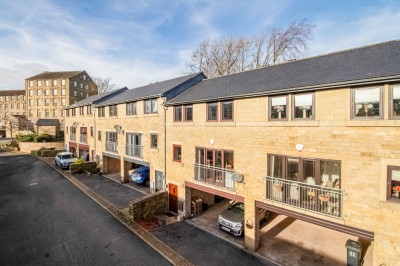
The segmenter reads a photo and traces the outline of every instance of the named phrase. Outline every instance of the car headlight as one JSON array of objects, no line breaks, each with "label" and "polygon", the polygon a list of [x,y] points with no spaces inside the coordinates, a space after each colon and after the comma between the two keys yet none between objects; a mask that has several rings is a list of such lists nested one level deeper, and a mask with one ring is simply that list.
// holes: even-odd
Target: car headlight
[{"label": "car headlight", "polygon": [[241,228],[242,227],[242,223],[234,223],[233,226],[235,228]]}]

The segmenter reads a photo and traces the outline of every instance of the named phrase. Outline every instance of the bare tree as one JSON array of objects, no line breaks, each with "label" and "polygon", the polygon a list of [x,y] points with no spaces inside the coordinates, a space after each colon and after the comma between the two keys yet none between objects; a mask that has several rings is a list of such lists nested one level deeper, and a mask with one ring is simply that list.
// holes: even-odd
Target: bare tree
[{"label": "bare tree", "polygon": [[93,80],[96,84],[98,88],[98,94],[101,94],[110,91],[114,89],[115,85],[114,83],[111,83],[111,78],[107,77],[105,78],[93,77]]},{"label": "bare tree", "polygon": [[298,22],[294,20],[287,28],[273,28],[266,33],[255,36],[253,38],[235,37],[228,38],[202,41],[197,49],[192,54],[190,61],[187,65],[189,72],[193,73],[202,71],[207,77],[215,77],[240,72],[245,70],[257,68],[285,62],[303,55],[308,48],[308,44],[313,38],[312,32],[313,26],[309,24],[304,19]]}]

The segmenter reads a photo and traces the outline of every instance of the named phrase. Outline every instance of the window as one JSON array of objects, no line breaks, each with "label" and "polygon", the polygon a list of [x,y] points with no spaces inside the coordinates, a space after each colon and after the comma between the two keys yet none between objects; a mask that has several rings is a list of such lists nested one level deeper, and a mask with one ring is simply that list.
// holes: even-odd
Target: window
[{"label": "window", "polygon": [[117,116],[117,105],[112,105],[110,106],[109,107],[109,114],[110,118],[112,116]]},{"label": "window", "polygon": [[61,85],[64,86],[66,85],[66,83],[65,79],[62,79],[61,81]]},{"label": "window", "polygon": [[182,158],[181,157],[182,154],[181,149],[181,145],[173,145],[173,161],[177,162],[181,162]]},{"label": "window", "polygon": [[57,106],[58,102],[58,100],[59,99],[55,98],[53,100],[53,105],[56,106]]},{"label": "window", "polygon": [[214,103],[208,103],[207,106],[207,121],[217,121],[218,119],[218,103],[216,102]]},{"label": "window", "polygon": [[34,92],[31,88],[29,91],[29,96],[33,96]]},{"label": "window", "polygon": [[74,96],[77,96],[78,95],[76,90],[75,92],[74,90]]},{"label": "window", "polygon": [[153,99],[145,100],[144,103],[144,114],[157,113],[158,111],[157,97]]},{"label": "window", "polygon": [[39,89],[38,88],[37,95],[37,96],[41,96],[42,95],[42,91]]},{"label": "window", "polygon": [[80,89],[83,89],[83,83],[80,83]]},{"label": "window", "polygon": [[82,106],[83,107],[79,107],[79,112],[80,116],[83,116],[84,114],[84,107]]},{"label": "window", "polygon": [[127,133],[126,136],[126,155],[138,157],[142,158],[142,146],[141,138],[141,134],[133,133]]},{"label": "window", "polygon": [[94,129],[92,125],[90,128],[90,136],[93,137],[94,135]]},{"label": "window", "polygon": [[37,111],[37,117],[39,117],[40,119],[41,115],[41,110],[39,108]]},{"label": "window", "polygon": [[117,152],[117,145],[118,147],[117,140],[117,134],[114,130],[113,132],[106,132],[106,151],[113,152]]},{"label": "window", "polygon": [[391,118],[396,118],[396,119],[400,118],[400,85],[395,85],[391,87],[390,94],[390,107],[389,114]]},{"label": "window", "polygon": [[45,91],[45,96],[49,96],[50,95],[50,91],[51,90],[47,89]]},{"label": "window", "polygon": [[76,86],[77,88],[77,81],[75,81],[73,83],[75,88]]},{"label": "window", "polygon": [[45,86],[50,86],[50,81],[48,80],[45,81]]},{"label": "window", "polygon": [[45,106],[49,106],[50,100],[51,99],[46,98],[45,101]]},{"label": "window", "polygon": [[66,89],[61,89],[61,95],[64,96],[66,95]]},{"label": "window", "polygon": [[191,105],[188,105],[184,106],[184,121],[193,121],[193,106]]},{"label": "window", "polygon": [[269,111],[270,115],[270,120],[281,120],[279,119],[286,120],[287,118],[287,112],[286,114],[287,106],[287,96],[280,96],[278,97],[270,97],[269,101],[270,105]]},{"label": "window", "polygon": [[37,106],[41,106],[42,99],[41,101],[41,99],[37,99]]},{"label": "window", "polygon": [[299,94],[293,95],[293,115],[294,119],[313,119],[314,108],[313,103],[314,94],[312,93],[309,93],[305,94]]},{"label": "window", "polygon": [[61,105],[64,106],[66,105],[66,102],[64,98],[62,98],[61,101]]},{"label": "window", "polygon": [[233,101],[224,101],[226,102],[221,102],[221,112],[222,110],[221,119],[223,121],[229,121],[233,120]]},{"label": "window", "polygon": [[40,80],[38,80],[37,83],[38,86],[42,86],[42,81]]},{"label": "window", "polygon": [[11,109],[14,109],[14,103],[11,103]]},{"label": "window", "polygon": [[71,110],[67,109],[66,112],[66,117],[69,117],[70,116],[70,112],[69,111]]},{"label": "window", "polygon": [[33,110],[31,109],[29,109],[29,117],[33,117]]},{"label": "window", "polygon": [[86,107],[87,111],[88,116],[90,114],[92,114],[92,106],[91,105],[87,105],[87,109]]},{"label": "window", "polygon": [[53,95],[56,96],[58,95],[58,90],[57,89],[53,89]]},{"label": "window", "polygon": [[102,138],[101,135],[102,137],[101,131],[102,130],[98,130],[98,141],[101,141],[102,139]]},{"label": "window", "polygon": [[84,73],[83,78],[83,80],[86,80],[86,75]]},{"label": "window", "polygon": [[53,109],[53,117],[57,117],[58,115],[58,113],[56,109]]},{"label": "window", "polygon": [[53,86],[57,86],[58,83],[57,80],[53,80]]},{"label": "window", "polygon": [[29,81],[29,85],[30,87],[34,86],[34,82],[33,81]]},{"label": "window", "polygon": [[71,116],[76,116],[76,108],[72,108],[71,111]]},{"label": "window", "polygon": [[151,148],[157,148],[158,146],[157,134],[151,134]]},{"label": "window", "polygon": [[102,107],[97,108],[98,112],[98,117],[105,117],[105,107],[104,106]]},{"label": "window", "polygon": [[181,122],[182,120],[182,106],[174,106],[174,122]]},{"label": "window", "polygon": [[362,119],[369,118],[382,118],[382,89],[379,87],[371,87],[373,88],[368,88],[352,89],[352,118]]},{"label": "window", "polygon": [[309,184],[333,188],[340,188],[341,166],[341,161],[312,158],[291,157],[289,156],[269,154],[268,157],[268,167],[267,176],[274,177],[299,182],[305,182]]},{"label": "window", "polygon": [[135,115],[137,114],[136,109],[136,102],[128,102],[130,103],[126,103],[126,115]]},{"label": "window", "polygon": [[388,166],[388,184],[387,191],[388,189],[387,198],[388,200],[400,203],[400,167],[398,166]]}]

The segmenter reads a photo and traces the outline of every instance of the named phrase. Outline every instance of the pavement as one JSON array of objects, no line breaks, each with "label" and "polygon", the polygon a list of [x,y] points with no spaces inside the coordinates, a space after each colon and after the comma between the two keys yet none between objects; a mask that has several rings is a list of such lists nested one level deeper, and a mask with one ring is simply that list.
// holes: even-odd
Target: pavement
[{"label": "pavement", "polygon": [[163,217],[166,221],[166,225],[149,231],[146,230],[129,218],[128,207],[130,201],[146,195],[143,191],[129,184],[122,184],[114,177],[100,176],[96,174],[89,176],[87,174],[77,175],[71,175],[68,171],[64,171],[54,165],[54,159],[37,157],[51,165],[61,174],[104,208],[129,229],[157,251],[173,265],[277,265],[272,262],[265,259],[260,256],[255,256],[239,246],[234,245],[211,233],[207,232],[188,222],[177,222],[177,217],[166,215]]}]

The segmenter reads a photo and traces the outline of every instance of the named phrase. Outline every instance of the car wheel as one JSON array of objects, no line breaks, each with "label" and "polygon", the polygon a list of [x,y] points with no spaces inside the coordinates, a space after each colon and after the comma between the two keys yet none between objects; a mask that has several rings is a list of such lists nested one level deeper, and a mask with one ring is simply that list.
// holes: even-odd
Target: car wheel
[{"label": "car wheel", "polygon": [[56,166],[58,166],[57,161],[54,161]]},{"label": "car wheel", "polygon": [[145,186],[148,187],[150,186],[150,180],[148,180],[145,182]]}]

